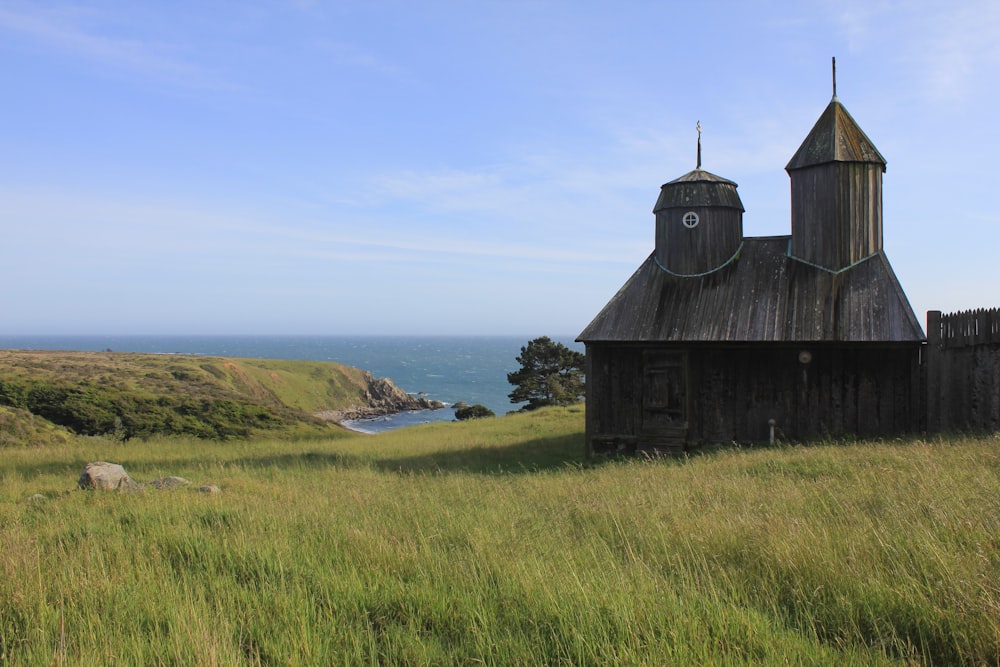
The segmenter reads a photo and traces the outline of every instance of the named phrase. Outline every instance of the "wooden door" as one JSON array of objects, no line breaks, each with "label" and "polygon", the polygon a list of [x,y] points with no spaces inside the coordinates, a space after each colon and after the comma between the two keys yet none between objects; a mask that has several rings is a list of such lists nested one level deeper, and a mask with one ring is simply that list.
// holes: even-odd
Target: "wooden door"
[{"label": "wooden door", "polygon": [[677,453],[684,451],[688,430],[687,401],[687,371],[685,354],[676,352],[645,352],[643,368],[642,426],[639,438],[638,449],[650,454]]}]

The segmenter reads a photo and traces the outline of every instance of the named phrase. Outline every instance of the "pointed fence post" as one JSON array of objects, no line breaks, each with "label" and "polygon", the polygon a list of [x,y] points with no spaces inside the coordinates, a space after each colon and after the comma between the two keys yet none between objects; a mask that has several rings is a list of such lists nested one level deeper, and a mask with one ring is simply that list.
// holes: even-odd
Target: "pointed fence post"
[{"label": "pointed fence post", "polygon": [[927,336],[925,374],[926,398],[926,429],[928,433],[936,433],[941,431],[942,423],[941,369],[942,343],[942,312],[936,311],[927,311]]}]

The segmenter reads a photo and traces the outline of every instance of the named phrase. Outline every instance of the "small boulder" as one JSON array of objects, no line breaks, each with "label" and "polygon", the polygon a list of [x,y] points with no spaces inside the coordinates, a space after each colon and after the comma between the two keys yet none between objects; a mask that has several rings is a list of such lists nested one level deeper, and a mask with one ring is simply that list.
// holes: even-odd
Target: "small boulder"
[{"label": "small boulder", "polygon": [[176,476],[169,476],[153,480],[147,484],[157,489],[164,490],[169,490],[190,485],[190,481],[182,477]]},{"label": "small boulder", "polygon": [[78,486],[83,489],[130,491],[140,490],[141,486],[130,477],[121,465],[107,462],[94,462],[86,464],[78,481]]},{"label": "small boulder", "polygon": [[42,503],[48,500],[46,496],[40,493],[36,493],[29,497],[28,496],[27,502],[30,504]]},{"label": "small boulder", "polygon": [[216,494],[221,492],[221,488],[216,485],[204,485],[197,490],[201,493],[210,494]]}]

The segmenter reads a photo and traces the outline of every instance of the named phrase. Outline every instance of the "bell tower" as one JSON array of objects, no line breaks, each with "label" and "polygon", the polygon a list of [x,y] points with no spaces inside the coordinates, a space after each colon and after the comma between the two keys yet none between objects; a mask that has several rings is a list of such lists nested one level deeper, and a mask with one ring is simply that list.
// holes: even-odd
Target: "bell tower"
[{"label": "bell tower", "polygon": [[722,267],[738,253],[743,238],[742,217],[744,208],[736,189],[736,183],[703,170],[701,164],[701,126],[698,122],[698,144],[696,169],[663,185],[653,211],[656,217],[655,258],[660,267],[672,274],[684,277],[702,275]]},{"label": "bell tower", "polygon": [[833,65],[833,98],[786,167],[791,183],[791,257],[836,273],[882,250],[882,176],[886,168],[886,161],[837,98],[835,59]]}]

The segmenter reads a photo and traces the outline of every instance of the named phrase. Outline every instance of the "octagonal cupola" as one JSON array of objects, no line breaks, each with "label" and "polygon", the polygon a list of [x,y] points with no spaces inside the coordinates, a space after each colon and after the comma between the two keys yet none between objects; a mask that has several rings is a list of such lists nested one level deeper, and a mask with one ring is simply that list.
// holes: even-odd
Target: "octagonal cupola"
[{"label": "octagonal cupola", "polygon": [[742,215],[745,210],[736,189],[736,183],[701,169],[701,148],[699,123],[698,156],[696,169],[663,185],[653,212],[656,216],[655,257],[661,268],[677,276],[697,276],[719,269],[733,259],[741,247],[743,236]]}]

